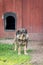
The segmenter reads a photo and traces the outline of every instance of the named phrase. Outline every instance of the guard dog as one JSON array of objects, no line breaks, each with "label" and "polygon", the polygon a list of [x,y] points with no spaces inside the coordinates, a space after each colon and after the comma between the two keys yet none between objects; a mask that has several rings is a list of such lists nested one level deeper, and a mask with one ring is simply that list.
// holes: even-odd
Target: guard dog
[{"label": "guard dog", "polygon": [[18,55],[22,54],[21,53],[21,46],[23,46],[24,50],[24,54],[27,55],[29,53],[26,52],[27,48],[28,40],[28,34],[26,29],[19,29],[19,31],[18,29],[16,33],[15,44],[15,50],[16,50],[18,46]]}]

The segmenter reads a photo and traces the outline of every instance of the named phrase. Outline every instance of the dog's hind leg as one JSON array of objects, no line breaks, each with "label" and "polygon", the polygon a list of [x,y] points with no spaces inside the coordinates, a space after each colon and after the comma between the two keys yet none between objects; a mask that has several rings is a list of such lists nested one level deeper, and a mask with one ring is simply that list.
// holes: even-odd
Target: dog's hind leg
[{"label": "dog's hind leg", "polygon": [[14,39],[13,42],[13,48],[15,52],[17,48],[17,43],[16,45],[17,42],[15,37]]}]

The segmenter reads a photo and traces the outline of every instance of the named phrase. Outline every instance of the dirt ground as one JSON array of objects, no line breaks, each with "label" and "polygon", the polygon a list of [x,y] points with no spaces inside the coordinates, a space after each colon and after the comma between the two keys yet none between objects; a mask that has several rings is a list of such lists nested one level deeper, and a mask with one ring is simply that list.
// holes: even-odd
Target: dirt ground
[{"label": "dirt ground", "polygon": [[[29,62],[33,65],[43,65],[43,41],[29,41],[27,49],[31,49],[33,51],[29,53],[32,57],[31,61]],[[11,40],[9,39],[10,40],[6,39],[8,40],[0,40],[1,43],[8,43],[12,44],[13,42],[12,38]]]},{"label": "dirt ground", "polygon": [[32,51],[30,54],[32,57],[31,61],[29,62],[33,65],[43,65],[43,41],[30,41],[28,45],[28,48],[33,50]]}]

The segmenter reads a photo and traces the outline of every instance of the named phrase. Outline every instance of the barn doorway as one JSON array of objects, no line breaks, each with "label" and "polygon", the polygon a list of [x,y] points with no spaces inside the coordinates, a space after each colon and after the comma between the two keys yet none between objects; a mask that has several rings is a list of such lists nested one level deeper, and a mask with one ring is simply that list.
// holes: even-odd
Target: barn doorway
[{"label": "barn doorway", "polygon": [[6,29],[11,30],[15,30],[15,18],[12,16],[8,16],[6,19]]},{"label": "barn doorway", "polygon": [[5,26],[4,24],[5,30],[15,30],[16,28],[16,14],[14,13],[6,13],[4,16],[4,22]]}]

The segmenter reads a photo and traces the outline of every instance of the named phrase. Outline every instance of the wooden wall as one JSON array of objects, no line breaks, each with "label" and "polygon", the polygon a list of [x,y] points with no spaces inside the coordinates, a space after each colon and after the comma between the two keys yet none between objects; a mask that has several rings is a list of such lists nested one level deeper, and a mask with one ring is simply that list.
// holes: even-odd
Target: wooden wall
[{"label": "wooden wall", "polygon": [[8,12],[12,12],[16,13],[17,19],[16,27],[17,25],[16,29],[17,28],[17,29],[22,27],[21,23],[22,25],[22,0],[0,0],[0,38],[13,38],[15,34],[15,31],[17,30],[13,31],[6,31],[4,28],[4,19],[2,19],[2,17],[4,14],[4,13]]},{"label": "wooden wall", "polygon": [[[42,33],[43,31],[43,0],[23,0],[23,21],[24,27],[28,26],[27,27],[29,31],[30,32],[35,33],[33,32],[38,33]],[[25,23],[26,23],[26,24],[25,25]]]},{"label": "wooden wall", "polygon": [[30,39],[36,40],[40,40],[43,39],[43,0],[23,0],[23,27],[27,28],[28,30]]},{"label": "wooden wall", "polygon": [[2,18],[3,14],[7,12],[12,12],[16,13],[17,17],[17,21],[16,26],[17,24],[17,29],[23,27],[27,29],[29,33],[29,39],[36,40],[43,40],[43,0],[0,0],[0,38],[9,38],[7,37],[12,38],[14,37],[15,31],[11,32],[13,31],[9,31],[9,32],[4,29],[4,20]]}]

